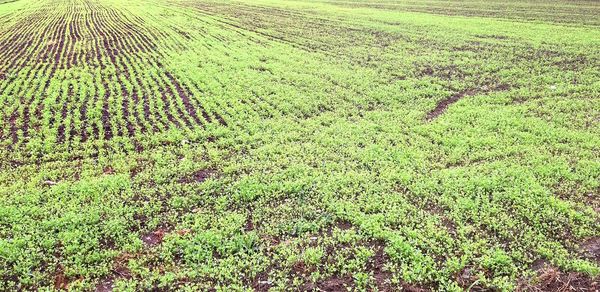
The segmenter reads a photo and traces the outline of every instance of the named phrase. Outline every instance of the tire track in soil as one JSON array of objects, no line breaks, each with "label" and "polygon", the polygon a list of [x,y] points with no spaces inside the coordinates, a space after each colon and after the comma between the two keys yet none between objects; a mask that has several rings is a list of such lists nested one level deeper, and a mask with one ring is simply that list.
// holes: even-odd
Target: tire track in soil
[{"label": "tire track in soil", "polygon": [[428,123],[434,120],[445,112],[449,106],[457,102],[463,98],[477,95],[482,94],[488,94],[492,92],[506,91],[510,89],[510,86],[503,84],[499,84],[491,86],[484,85],[479,88],[472,88],[457,92],[453,94],[449,97],[438,102],[435,108],[426,114],[425,119]]}]

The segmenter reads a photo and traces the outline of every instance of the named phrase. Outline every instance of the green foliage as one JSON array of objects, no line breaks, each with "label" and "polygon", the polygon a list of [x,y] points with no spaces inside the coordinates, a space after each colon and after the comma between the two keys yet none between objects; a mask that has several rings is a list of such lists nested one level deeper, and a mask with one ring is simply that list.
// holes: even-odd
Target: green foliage
[{"label": "green foliage", "polygon": [[533,284],[546,267],[563,275],[572,272],[583,281],[600,275],[596,246],[600,235],[600,123],[600,60],[599,5],[592,1],[406,1],[144,0],[120,0],[0,1],[0,253],[0,290],[92,290],[112,285],[115,291],[166,290],[201,291],[325,290],[392,291],[414,287],[443,291],[486,290],[512,291]]}]

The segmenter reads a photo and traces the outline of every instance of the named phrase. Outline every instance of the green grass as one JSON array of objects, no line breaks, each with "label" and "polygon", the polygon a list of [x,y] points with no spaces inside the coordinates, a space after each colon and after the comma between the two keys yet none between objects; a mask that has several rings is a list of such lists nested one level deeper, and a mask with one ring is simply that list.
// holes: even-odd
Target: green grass
[{"label": "green grass", "polygon": [[147,0],[23,0],[0,4],[0,290],[91,290],[112,287],[115,291],[154,290],[325,290],[394,291],[402,288],[447,291],[487,289],[514,290],[598,287],[600,228],[600,7],[595,1],[305,1],[245,0],[235,1]]}]

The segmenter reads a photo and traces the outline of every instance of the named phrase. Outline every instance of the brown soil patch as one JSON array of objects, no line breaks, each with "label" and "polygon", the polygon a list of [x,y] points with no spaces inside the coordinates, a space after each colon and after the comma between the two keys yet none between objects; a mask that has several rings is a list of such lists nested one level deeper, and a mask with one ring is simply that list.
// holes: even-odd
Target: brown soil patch
[{"label": "brown soil patch", "polygon": [[143,241],[144,245],[149,246],[147,247],[158,245],[162,243],[164,237],[167,233],[167,230],[163,229],[158,229],[158,230],[148,233],[142,236],[141,240]]},{"label": "brown soil patch", "polygon": [[128,260],[137,256],[128,253],[124,253],[115,258],[112,270],[113,274],[103,279],[96,285],[95,290],[97,292],[108,292],[113,291],[113,287],[115,279],[121,278],[122,279],[131,279],[131,272],[127,266]]},{"label": "brown soil patch", "polygon": [[564,273],[553,267],[546,266],[546,267],[539,271],[537,278],[528,283],[520,283],[516,291],[559,291],[563,292],[570,291],[587,291],[592,292],[599,291],[600,287],[600,283],[598,278],[594,279],[581,273],[572,272],[570,273]]},{"label": "brown soil patch", "polygon": [[110,174],[115,174],[115,170],[111,167],[109,166],[107,166],[103,168],[103,173],[105,174],[112,175]]},{"label": "brown soil patch", "polygon": [[108,101],[110,93],[109,94],[109,89],[107,85],[105,85],[106,91],[104,97],[104,101],[102,109],[102,114],[101,119],[104,131],[104,136],[105,140],[111,140],[113,136],[111,127],[110,122],[109,105]]},{"label": "brown soil patch", "polygon": [[123,84],[121,84],[121,88],[122,90],[121,94],[123,98],[122,103],[122,108],[123,116],[125,120],[125,123],[128,134],[129,137],[133,136],[135,132],[135,128],[130,120],[130,113],[129,109],[130,105],[129,106],[130,100],[127,91]]},{"label": "brown soil patch", "polygon": [[465,289],[465,291],[468,287],[470,291],[489,291],[489,288],[487,289],[477,284],[478,279],[477,272],[472,266],[467,266],[459,272],[454,275],[455,280],[461,287]]},{"label": "brown soil patch", "polygon": [[14,145],[18,140],[17,127],[17,122],[16,124],[17,118],[17,113],[16,111],[10,116],[9,120],[10,126],[10,135],[12,139]]},{"label": "brown soil patch", "polygon": [[219,114],[215,112],[212,112],[212,113],[219,123],[220,124],[223,126],[228,126],[228,124],[223,117]]},{"label": "brown soil patch", "polygon": [[588,240],[583,243],[580,247],[584,257],[596,262],[596,263],[600,264],[600,237],[596,237]]},{"label": "brown soil patch", "polygon": [[272,282],[268,280],[268,271],[264,271],[260,273],[253,279],[252,284],[252,288],[256,291],[269,291],[270,287],[272,286]]},{"label": "brown soil patch", "polygon": [[448,107],[452,104],[456,102],[465,96],[469,96],[474,95],[478,92],[476,90],[470,89],[471,90],[462,91],[454,94],[448,98],[443,100],[437,104],[435,108],[427,114],[426,119],[428,121],[430,121],[436,118],[444,112],[445,112]]},{"label": "brown soil patch", "polygon": [[550,265],[548,261],[542,258],[535,260],[532,264],[530,268],[534,271],[540,271],[548,267],[550,267]]},{"label": "brown soil patch", "polygon": [[[165,74],[169,80],[172,85],[173,85],[185,108],[188,113],[196,123],[196,124],[201,125],[202,123],[198,117],[195,108],[191,103],[189,96],[191,95],[186,87],[181,83],[169,72],[165,72]],[[186,125],[191,126],[190,122],[185,118]]]},{"label": "brown soil patch", "polygon": [[375,245],[376,250],[375,254],[369,262],[369,270],[373,270],[373,275],[375,279],[375,283],[379,291],[388,291],[392,290],[391,283],[391,274],[389,271],[385,271],[383,268],[388,259],[384,251],[384,247],[383,243],[379,242]]},{"label": "brown soil patch", "polygon": [[63,290],[68,289],[68,286],[69,282],[67,277],[64,273],[62,266],[59,265],[57,269],[56,274],[54,280],[54,288],[58,290]]},{"label": "brown soil patch", "polygon": [[113,287],[114,281],[113,279],[104,279],[106,280],[102,280],[95,288],[95,292],[109,292],[113,291]]},{"label": "brown soil patch", "polygon": [[349,276],[345,276],[341,277],[337,276],[331,276],[333,277],[323,280],[316,283],[307,283],[299,289],[302,291],[347,291],[347,287],[353,287],[354,283],[353,279]]},{"label": "brown soil patch", "polygon": [[348,221],[344,220],[336,220],[335,222],[319,232],[318,237],[322,237],[326,236],[330,237],[333,235],[333,231],[336,229],[342,230],[342,231],[351,229],[352,228],[352,224]]},{"label": "brown soil patch", "polygon": [[489,35],[475,35],[476,37],[481,38],[493,39],[500,40],[504,40],[509,39],[509,37],[504,35],[491,34]]},{"label": "brown soil patch", "polygon": [[467,73],[458,66],[453,64],[447,65],[433,65],[427,64],[418,70],[417,77],[424,77],[426,76],[438,78],[444,80],[462,80],[466,77],[472,75]]},{"label": "brown soil patch", "polygon": [[473,96],[479,94],[481,94],[498,91],[505,91],[511,88],[509,85],[503,84],[499,84],[494,86],[484,85],[480,87],[476,88],[472,88],[460,91],[443,100],[438,103],[434,109],[429,112],[426,116],[426,121],[432,121],[446,111],[446,110],[451,104],[455,103],[464,97],[469,96]]},{"label": "brown soil patch", "polygon": [[250,211],[248,216],[247,217],[246,222],[244,228],[245,231],[251,231],[255,229],[253,221],[253,218],[252,211]]},{"label": "brown soil patch", "polygon": [[214,175],[214,170],[210,169],[203,169],[195,172],[190,175],[187,176],[180,179],[179,182],[180,183],[188,184],[193,183],[199,183],[203,182]]}]

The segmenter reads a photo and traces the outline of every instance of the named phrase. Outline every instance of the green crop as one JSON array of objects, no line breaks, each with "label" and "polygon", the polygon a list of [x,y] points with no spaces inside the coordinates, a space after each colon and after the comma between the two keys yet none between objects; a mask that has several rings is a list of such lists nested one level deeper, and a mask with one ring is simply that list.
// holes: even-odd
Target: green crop
[{"label": "green crop", "polygon": [[600,3],[591,0],[463,1],[422,0],[406,1],[271,0],[203,1],[180,0],[0,0],[0,290],[137,291],[141,290],[228,291],[416,291],[598,289],[600,227]]}]

